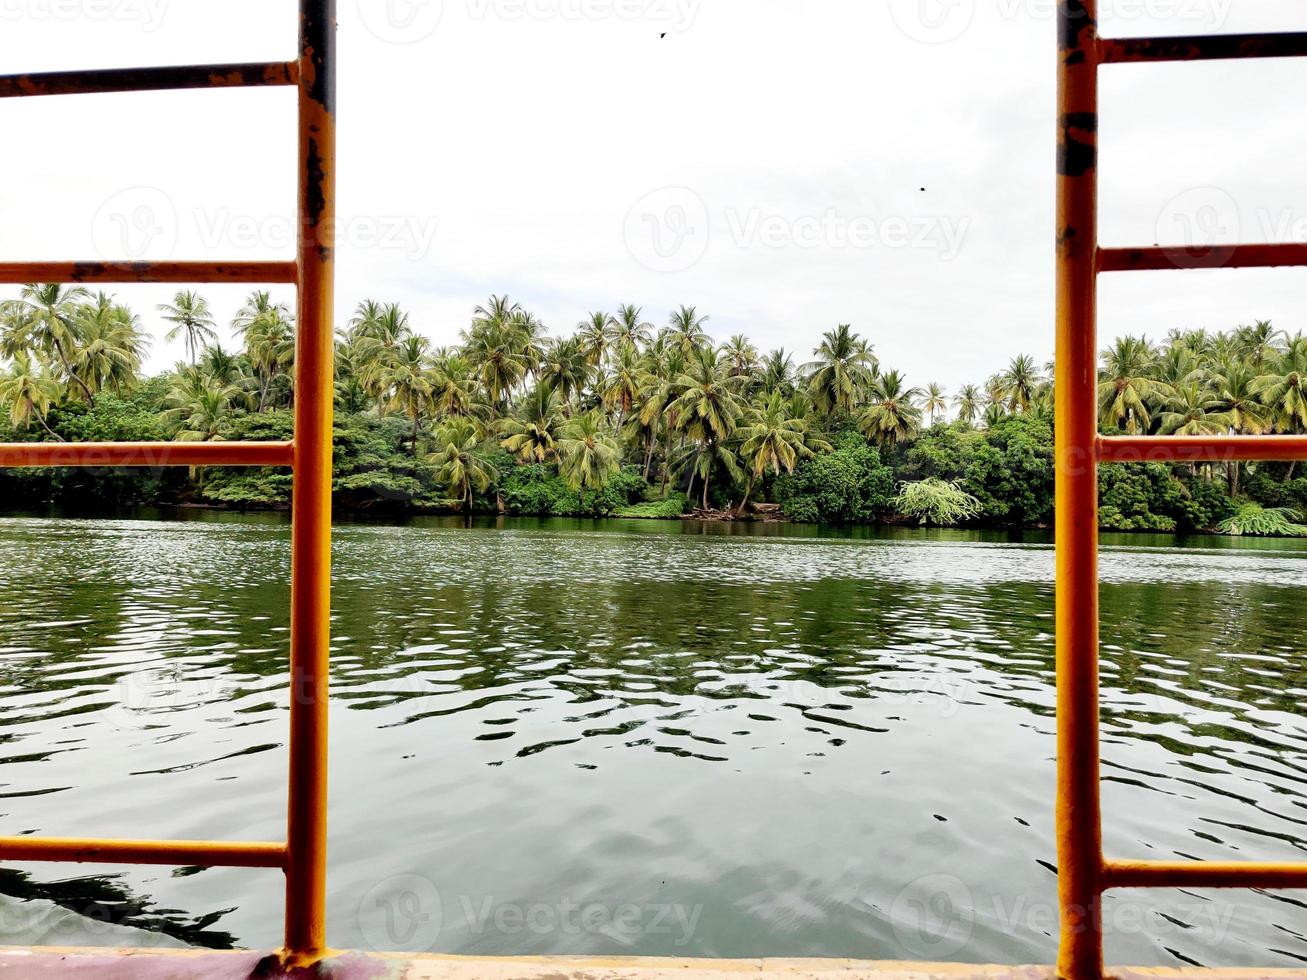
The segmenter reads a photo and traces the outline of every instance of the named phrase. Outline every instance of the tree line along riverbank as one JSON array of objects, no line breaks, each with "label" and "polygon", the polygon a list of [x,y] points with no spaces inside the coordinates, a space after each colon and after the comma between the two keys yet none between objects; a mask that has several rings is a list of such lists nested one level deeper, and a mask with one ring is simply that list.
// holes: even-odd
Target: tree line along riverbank
[{"label": "tree line along riverbank", "polygon": [[[337,335],[335,502],[341,511],[452,512],[676,518],[696,511],[713,517],[831,523],[911,523],[1035,528],[1052,522],[1052,367],[1020,354],[994,374],[950,392],[934,382],[918,386],[880,361],[871,343],[847,324],[824,333],[806,360],[780,349],[761,353],[741,334],[718,344],[707,334],[708,316],[683,306],[656,328],[635,305],[588,315],[569,333],[552,337],[534,314],[503,296],[476,308],[457,345],[439,347],[415,329],[399,306],[361,302]],[[187,354],[173,369],[147,378],[141,371],[149,340],[139,315],[110,295],[56,284],[31,284],[0,305],[2,441],[279,440],[292,436],[293,314],[263,291],[252,293],[231,324],[228,348],[203,296],[185,290],[155,312]],[[1260,322],[1226,331],[1173,331],[1160,343],[1124,336],[1102,352],[1099,423],[1105,433],[1183,434],[1307,432],[1307,339]],[[1232,464],[1103,466],[1100,482],[1100,524],[1110,530],[1301,534],[1307,479],[1293,464]],[[11,505],[129,506],[147,504],[279,509],[289,504],[291,474],[277,469],[201,469],[0,471],[0,492]]]}]

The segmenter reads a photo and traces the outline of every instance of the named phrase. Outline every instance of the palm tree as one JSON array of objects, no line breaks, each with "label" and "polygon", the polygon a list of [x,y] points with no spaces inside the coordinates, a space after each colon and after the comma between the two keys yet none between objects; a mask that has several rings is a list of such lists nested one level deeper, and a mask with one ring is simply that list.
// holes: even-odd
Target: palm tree
[{"label": "palm tree", "polygon": [[669,425],[684,435],[694,451],[683,458],[675,469],[690,472],[701,479],[703,507],[708,508],[710,484],[713,470],[718,464],[723,465],[734,478],[740,471],[733,454],[724,448],[733,435],[744,408],[738,394],[741,379],[730,374],[730,365],[720,353],[710,346],[697,350],[688,367],[670,383],[671,397],[666,409]]},{"label": "palm tree", "polygon": [[1162,413],[1160,417],[1160,430],[1161,434],[1193,436],[1221,434],[1228,431],[1233,423],[1231,414],[1221,411],[1222,401],[1213,391],[1194,379],[1180,384],[1167,404],[1170,410]]},{"label": "palm tree", "polygon": [[728,362],[732,375],[743,378],[749,378],[758,370],[758,355],[757,350],[744,334],[738,334],[733,336],[723,345],[722,352]]},{"label": "palm tree", "polygon": [[207,300],[195,291],[183,290],[175,294],[172,304],[160,304],[158,308],[165,321],[175,325],[164,336],[169,343],[182,336],[189,359],[193,365],[197,363],[198,352],[209,344],[217,340],[216,323],[211,313]]},{"label": "palm tree", "polygon": [[481,446],[481,433],[475,422],[465,417],[453,417],[437,429],[433,437],[434,450],[426,457],[434,467],[437,481],[448,488],[454,499],[461,500],[465,513],[470,513],[473,505],[473,491],[485,492],[498,475],[496,468],[489,461]]},{"label": "palm tree", "polygon": [[1000,376],[1000,382],[1007,399],[1007,407],[1014,412],[1027,412],[1042,381],[1033,358],[1028,355],[1019,355],[1012,359],[1007,368]]},{"label": "palm tree", "polygon": [[626,345],[639,351],[650,343],[653,332],[653,325],[642,320],[642,308],[629,304],[622,304],[609,322],[610,338],[611,346],[619,349]]},{"label": "palm tree", "polygon": [[436,357],[430,372],[432,391],[432,407],[437,414],[443,417],[457,416],[470,418],[487,416],[490,410],[481,397],[476,375],[469,361],[460,354],[447,354]]},{"label": "palm tree", "polygon": [[11,366],[5,374],[0,376],[0,404],[7,407],[11,424],[17,429],[25,429],[34,418],[50,437],[58,441],[65,441],[48,425],[47,416],[52,406],[58,399],[60,392],[59,386],[42,364],[27,351],[20,351],[14,354]]},{"label": "palm tree", "polygon": [[1175,394],[1171,386],[1154,378],[1156,352],[1145,339],[1126,336],[1116,340],[1112,347],[1103,352],[1103,379],[1098,386],[1099,417],[1101,426],[1124,428],[1129,434],[1148,433],[1152,423],[1148,402],[1164,402]]},{"label": "palm tree", "polygon": [[572,337],[553,340],[545,345],[538,369],[540,380],[556,391],[565,405],[570,404],[575,397],[579,402],[579,397],[586,384],[590,374],[590,363],[586,349],[587,337]]},{"label": "palm tree", "polygon": [[108,295],[101,291],[93,304],[82,305],[78,309],[76,322],[78,338],[71,360],[75,376],[85,391],[93,395],[110,388],[120,393],[135,383],[141,367],[147,340],[140,330],[137,318],[125,307],[114,303]]},{"label": "palm tree", "polygon": [[634,346],[624,344],[618,347],[609,372],[600,384],[600,396],[603,406],[617,415],[616,426],[620,431],[640,395],[645,367],[645,362]]},{"label": "palm tree", "polygon": [[765,393],[778,392],[788,398],[794,391],[792,357],[782,347],[768,353],[762,360],[760,386]]},{"label": "palm tree", "polygon": [[595,311],[577,325],[577,345],[587,365],[597,367],[603,363],[607,356],[611,333],[612,319],[608,314]]},{"label": "palm tree", "polygon": [[745,493],[736,513],[743,514],[757,479],[769,470],[776,474],[792,472],[799,459],[812,457],[819,451],[828,452],[832,447],[822,439],[809,439],[807,419],[791,414],[792,405],[777,390],[751,406],[737,435],[743,440],[739,453],[747,468],[748,478]]},{"label": "palm tree", "polygon": [[929,414],[931,426],[935,424],[936,416],[946,412],[948,406],[946,393],[942,386],[933,382],[928,384],[925,393],[925,399],[923,405],[924,410]]},{"label": "palm tree", "polygon": [[427,338],[411,333],[379,361],[380,382],[382,390],[390,393],[387,408],[401,411],[410,419],[413,454],[417,456],[422,414],[432,406],[434,388],[431,376],[427,369],[427,359],[430,343]]},{"label": "palm tree", "polygon": [[79,305],[90,298],[86,288],[55,283],[42,284],[28,284],[22,287],[17,307],[21,338],[8,338],[7,346],[21,343],[30,345],[59,364],[66,381],[77,384],[88,404],[93,403],[93,393],[76,373],[72,363],[73,354],[79,338],[77,319]]},{"label": "palm tree", "polygon": [[981,410],[982,396],[977,386],[973,384],[967,384],[961,388],[958,395],[954,396],[954,403],[958,410],[958,419],[968,425],[973,425]]},{"label": "palm tree", "polygon": [[920,388],[905,387],[905,379],[896,369],[880,375],[873,384],[871,403],[859,420],[859,429],[870,439],[880,444],[894,444],[908,439],[920,429],[921,411],[916,402],[923,394]]},{"label": "palm tree", "polygon": [[618,442],[605,430],[600,412],[589,412],[571,419],[565,426],[558,444],[561,461],[560,472],[571,488],[577,491],[579,505],[584,508],[584,490],[602,490],[621,468],[621,453]]},{"label": "palm tree", "polygon": [[562,435],[564,420],[559,408],[559,396],[555,389],[541,381],[528,394],[518,412],[500,421],[498,425],[501,446],[526,463],[548,463],[557,459],[559,441]]},{"label": "palm tree", "polygon": [[1283,332],[1278,330],[1267,320],[1259,320],[1250,326],[1246,325],[1238,327],[1234,333],[1234,346],[1240,358],[1248,362],[1254,370],[1259,370],[1267,366],[1281,352],[1280,341],[1284,336]]},{"label": "palm tree", "polygon": [[168,407],[162,418],[173,430],[174,438],[181,441],[209,441],[220,440],[230,433],[234,415],[232,400],[238,393],[236,389],[218,384],[193,370],[188,370],[179,377],[166,397],[165,403]]},{"label": "palm tree", "polygon": [[[1220,360],[1211,376],[1211,382],[1215,389],[1222,409],[1229,417],[1231,427],[1235,433],[1243,435],[1262,435],[1273,429],[1273,415],[1259,395],[1254,371],[1251,365],[1232,357]],[[1238,496],[1242,464],[1231,460],[1226,466],[1230,496]]]},{"label": "palm tree", "polygon": [[1272,369],[1254,380],[1252,390],[1273,412],[1276,426],[1283,432],[1300,433],[1307,430],[1307,338],[1300,334],[1289,343],[1287,351],[1275,357]]},{"label": "palm tree", "polygon": [[683,356],[688,360],[697,349],[709,343],[709,339],[706,333],[705,326],[709,319],[708,315],[698,315],[696,307],[687,307],[683,305],[670,316],[668,330],[669,340],[680,349]]},{"label": "palm tree", "polygon": [[833,331],[826,332],[821,343],[814,351],[816,359],[800,369],[809,376],[809,388],[818,410],[827,415],[837,412],[852,413],[875,378],[878,368],[878,364],[870,346],[855,333],[849,324],[841,324]]}]

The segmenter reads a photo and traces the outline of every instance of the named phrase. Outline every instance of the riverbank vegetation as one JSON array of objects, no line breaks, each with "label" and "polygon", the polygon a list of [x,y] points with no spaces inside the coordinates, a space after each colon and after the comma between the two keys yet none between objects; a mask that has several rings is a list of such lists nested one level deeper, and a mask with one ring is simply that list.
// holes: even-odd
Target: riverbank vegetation
[{"label": "riverbank vegetation", "polygon": [[[1048,525],[1052,508],[1052,367],[1021,353],[999,371],[951,393],[936,383],[916,384],[880,360],[872,344],[848,324],[829,329],[806,357],[783,350],[759,351],[743,334],[715,343],[704,311],[682,306],[657,325],[636,305],[590,314],[563,336],[550,335],[536,315],[506,297],[494,296],[476,309],[457,346],[436,346],[395,306],[367,299],[354,309],[337,336],[335,496],[339,509],[672,517],[696,511],[743,519],[759,511],[809,523],[902,522],[1022,527]],[[136,313],[110,295],[57,284],[32,284],[0,307],[0,441],[277,440],[291,437],[295,324],[289,308],[253,292],[230,325],[235,342],[226,347],[204,296],[185,290],[157,311],[187,354],[171,371],[146,378],[141,371],[149,340]],[[1159,345],[1138,337],[1119,338],[1102,353],[1099,420],[1105,434],[1307,433],[1307,340],[1261,322],[1224,331],[1174,330]],[[1307,503],[1307,478],[1293,464],[1105,465],[1100,480],[1101,523],[1106,529],[1296,534]],[[0,491],[10,506],[165,503],[261,508],[286,506],[292,480],[281,470],[209,468],[200,470],[11,470],[0,473]]]}]

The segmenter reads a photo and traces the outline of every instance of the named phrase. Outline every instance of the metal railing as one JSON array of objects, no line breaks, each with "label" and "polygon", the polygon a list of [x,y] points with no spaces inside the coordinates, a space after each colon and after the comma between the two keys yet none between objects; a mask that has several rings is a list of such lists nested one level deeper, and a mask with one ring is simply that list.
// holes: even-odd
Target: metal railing
[{"label": "metal railing", "polygon": [[299,59],[284,63],[211,65],[0,76],[0,98],[259,86],[295,86],[298,90],[298,231],[296,259],[282,262],[54,262],[0,263],[0,283],[183,282],[292,283],[297,287],[294,430],[292,442],[18,444],[0,445],[0,467],[61,466],[280,466],[293,468],[290,646],[289,785],[285,843],[0,837],[0,860],[281,868],[286,876],[285,957],[290,962],[312,962],[325,952],[326,767],[330,577],[330,531],[333,383],[333,232],[335,221],[335,0],[300,0]]},{"label": "metal railing", "polygon": [[1059,23],[1056,418],[1056,581],[1058,790],[1056,812],[1061,920],[1059,975],[1070,980],[1099,980],[1104,974],[1101,900],[1105,891],[1116,888],[1197,887],[1307,887],[1307,864],[1128,861],[1107,859],[1102,850],[1099,740],[1097,463],[1307,460],[1307,436],[1101,437],[1097,426],[1097,279],[1099,274],[1144,270],[1307,266],[1307,247],[1300,243],[1216,246],[1206,255],[1164,248],[1100,249],[1097,232],[1098,72],[1100,65],[1307,56],[1307,33],[1104,40],[1097,33],[1097,0],[1060,0]]}]

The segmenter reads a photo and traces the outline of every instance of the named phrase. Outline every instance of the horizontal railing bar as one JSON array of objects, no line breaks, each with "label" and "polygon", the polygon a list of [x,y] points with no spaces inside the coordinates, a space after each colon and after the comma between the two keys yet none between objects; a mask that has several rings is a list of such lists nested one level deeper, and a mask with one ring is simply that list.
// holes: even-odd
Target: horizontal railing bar
[{"label": "horizontal railing bar", "polygon": [[294,85],[298,83],[298,62],[272,62],[112,69],[5,75],[0,76],[0,98],[82,94],[97,94],[188,89]]},{"label": "horizontal railing bar", "polygon": [[1096,442],[1097,458],[1102,462],[1127,463],[1152,462],[1290,461],[1307,459],[1307,436],[1249,436],[1228,435],[1224,436],[1123,436],[1101,437]]},{"label": "horizontal railing bar", "polygon": [[1307,863],[1259,863],[1190,861],[1174,862],[1150,861],[1107,861],[1104,865],[1103,883],[1105,888],[1200,887],[1285,889],[1307,887]]},{"label": "horizontal railing bar", "polygon": [[1106,64],[1296,57],[1307,57],[1307,33],[1265,33],[1251,34],[1105,39],[1099,41],[1099,62]]},{"label": "horizontal railing bar", "polygon": [[148,468],[178,466],[259,466],[288,467],[293,465],[293,442],[227,442],[68,443],[18,443],[0,444],[0,468],[61,467],[143,467]]},{"label": "horizontal railing bar", "polygon": [[232,262],[183,261],[125,262],[73,261],[69,262],[42,262],[0,263],[0,284],[53,283],[238,283],[279,284],[296,282],[297,265],[290,261]]},{"label": "horizontal railing bar", "polygon": [[286,844],[265,842],[114,840],[86,838],[45,838],[22,836],[18,837],[0,837],[0,860],[42,862],[80,862],[217,867],[284,868],[286,863]]},{"label": "horizontal railing bar", "polygon": [[1238,268],[1261,268],[1295,266],[1307,266],[1307,243],[1294,242],[1274,244],[1214,245],[1197,247],[1173,246],[1142,248],[1113,248],[1099,249],[1097,267],[1099,272],[1109,272]]}]

